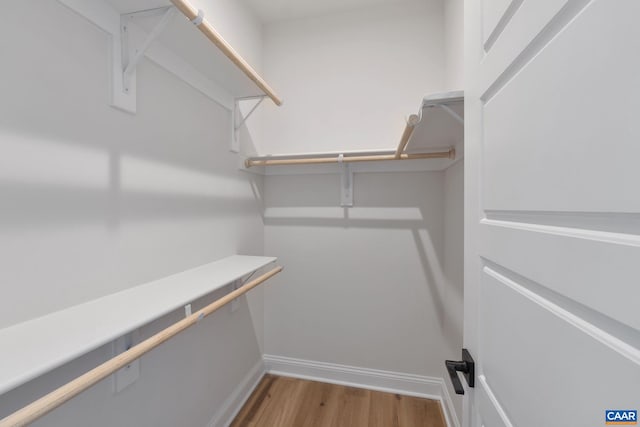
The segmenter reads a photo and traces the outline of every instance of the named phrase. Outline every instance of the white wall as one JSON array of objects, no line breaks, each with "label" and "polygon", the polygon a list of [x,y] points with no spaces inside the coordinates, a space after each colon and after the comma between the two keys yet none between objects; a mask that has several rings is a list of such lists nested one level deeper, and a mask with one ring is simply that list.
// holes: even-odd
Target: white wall
[{"label": "white wall", "polygon": [[444,0],[444,25],[445,33],[444,37],[445,45],[445,85],[447,90],[457,90],[464,89],[464,0]]},{"label": "white wall", "polygon": [[265,139],[261,146],[264,154],[353,149],[383,149],[397,146],[408,115],[415,113],[424,94],[443,90],[444,82],[443,9],[441,0],[427,0],[374,6],[327,16],[271,24],[265,27],[264,68],[266,77],[284,98],[284,104],[279,109],[268,105],[265,111]]},{"label": "white wall", "polygon": [[263,72],[263,26],[254,9],[246,5],[246,1],[230,0],[190,0],[191,4],[196,8],[203,10],[207,20],[234,49],[258,72]]},{"label": "white wall", "polygon": [[[445,343],[444,349],[447,359],[459,360],[460,352],[462,345],[463,321],[463,300],[464,278],[463,270],[464,260],[464,168],[463,161],[459,161],[445,171],[445,240],[444,267],[447,280],[447,288],[449,305],[447,309],[451,314],[443,332]],[[464,0],[444,0],[445,60],[445,86],[447,90],[457,90],[464,89]],[[462,420],[462,399],[454,394],[451,382],[447,380],[446,382],[453,399],[458,418]],[[447,376],[446,371],[443,367],[442,376]]]},{"label": "white wall", "polygon": [[279,256],[286,269],[265,292],[265,353],[270,355],[443,378],[447,384],[457,415],[461,420],[461,399],[455,395],[444,366],[444,359],[458,360],[462,346],[463,246],[463,162],[458,162],[444,172],[359,173],[354,178],[354,208],[338,207],[340,178],[334,175],[267,176],[265,183],[265,252]]},{"label": "white wall", "polygon": [[[462,326],[462,162],[445,172],[358,173],[354,179],[354,208],[339,208],[339,175],[266,176],[265,183],[265,252],[279,256],[286,269],[265,292],[265,354],[447,379],[443,361],[460,357]],[[267,109],[263,147],[266,153],[395,148],[403,129],[405,116],[416,111],[424,94],[459,88],[447,74],[449,55],[445,59],[445,8],[440,0],[372,7],[363,10],[270,24],[266,27],[264,71],[286,100],[280,110]],[[457,410],[461,401],[454,398]]]},{"label": "white wall", "polygon": [[[263,75],[263,46],[264,40],[262,23],[253,7],[243,0],[190,0],[191,4],[196,8],[202,9],[206,18],[220,34],[259,74]],[[240,130],[240,151],[247,155],[255,155],[263,151],[261,146],[262,140],[264,106],[254,111],[249,119],[245,121]],[[255,104],[253,100],[239,102],[241,115],[247,114]],[[265,100],[264,105],[272,104],[270,100]],[[257,288],[255,293],[262,294],[261,289]],[[252,305],[252,309],[259,309],[258,305]],[[272,85],[277,94],[279,89]]]},{"label": "white wall", "polygon": [[[338,176],[268,177],[264,180],[236,172],[236,158],[228,152],[230,113],[153,64],[143,61],[138,73],[138,115],[131,116],[108,107],[107,41],[104,34],[53,0],[4,4],[0,21],[0,50],[3,64],[0,109],[0,187],[3,193],[0,214],[0,295],[6,303],[0,311],[0,328],[235,253],[277,255],[287,269],[267,287],[254,292],[235,314],[223,309],[199,326],[142,358],[142,378],[119,395],[112,395],[110,381],[104,381],[35,424],[45,426],[203,426],[260,358],[262,345],[265,353],[440,377],[444,359],[459,353],[458,335],[442,336],[456,325],[457,290],[448,288],[456,279],[454,255],[457,240],[450,212],[459,202],[450,189],[457,186],[459,172],[356,174],[354,209],[338,209]],[[374,7],[359,11],[268,26],[262,67],[261,27],[250,11],[234,0],[197,1],[226,39],[260,71],[286,101],[278,110],[265,103],[265,132],[250,135],[260,153],[395,147],[407,116],[415,111],[423,94],[445,89],[444,8],[440,0]],[[112,356],[107,345],[0,398],[1,417]],[[146,336],[181,317],[175,312],[142,329]],[[34,25],[27,27],[14,16],[29,16]],[[262,198],[267,205],[263,235]],[[260,115],[252,117],[251,126],[260,126]],[[217,296],[212,294],[195,304],[201,305]]]},{"label": "white wall", "polygon": [[[443,261],[446,283],[445,300],[447,304],[444,311],[448,314],[443,320],[442,336],[444,341],[443,346],[443,359],[460,360],[463,330],[464,250],[464,162],[460,160],[444,172],[444,252]],[[449,392],[454,398],[454,404],[459,419],[461,419],[462,411],[462,398],[455,395],[451,382],[447,378],[446,382],[449,388]],[[447,376],[446,370],[442,364],[442,375],[446,380]]]},{"label": "white wall", "polygon": [[265,354],[407,373],[440,376],[442,331],[446,317],[445,286],[442,260],[444,232],[444,199],[443,172],[357,174],[354,180],[356,207],[346,209],[338,207],[340,177],[333,175],[271,176],[266,179],[265,251],[279,256],[286,269],[265,292]]},{"label": "white wall", "polygon": [[[143,60],[138,72],[138,114],[133,116],[108,107],[107,38],[102,32],[54,0],[3,3],[0,18],[0,49],[3,63],[0,82],[0,190],[2,207],[0,211],[0,302],[0,327],[6,326],[236,253],[263,254],[261,179],[237,172],[235,156],[228,152],[231,114],[153,64]],[[45,426],[203,426],[261,357],[262,318],[252,317],[245,302],[235,314],[223,309],[204,323],[142,358],[140,380],[119,395],[112,395],[110,381],[104,381],[35,424]],[[107,346],[0,397],[0,416],[5,415],[111,356]],[[228,39],[238,38],[243,55],[260,58],[258,37],[260,28],[247,32],[247,24],[226,30]],[[181,316],[176,312],[142,329],[144,336]],[[238,23],[242,13],[228,0],[220,13],[236,11],[231,21]],[[15,17],[28,17],[29,26]]]}]

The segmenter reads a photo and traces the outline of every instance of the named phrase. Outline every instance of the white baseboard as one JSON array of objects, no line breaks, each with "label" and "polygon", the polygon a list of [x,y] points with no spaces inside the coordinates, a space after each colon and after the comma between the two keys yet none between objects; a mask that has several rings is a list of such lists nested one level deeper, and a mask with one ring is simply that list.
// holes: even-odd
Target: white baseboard
[{"label": "white baseboard", "polygon": [[225,401],[209,423],[207,427],[225,427],[229,426],[258,384],[266,372],[278,375],[349,386],[405,395],[440,400],[448,427],[460,427],[450,394],[442,378],[424,376],[320,362],[269,355],[264,355],[264,361],[259,361],[248,373],[243,380],[229,396]]},{"label": "white baseboard", "polygon": [[261,359],[248,373],[240,384],[234,390],[224,402],[208,424],[207,427],[225,427],[229,426],[248,399],[266,372],[264,364]]},{"label": "white baseboard", "polygon": [[363,368],[270,355],[264,355],[264,362],[266,371],[273,374],[368,389],[438,400],[441,402],[448,427],[461,427],[454,409],[452,399],[442,378],[424,376]]},{"label": "white baseboard", "polygon": [[452,398],[449,392],[449,390],[443,379],[442,382],[442,397],[441,401],[443,409],[447,424],[450,427],[462,427],[456,413]]}]

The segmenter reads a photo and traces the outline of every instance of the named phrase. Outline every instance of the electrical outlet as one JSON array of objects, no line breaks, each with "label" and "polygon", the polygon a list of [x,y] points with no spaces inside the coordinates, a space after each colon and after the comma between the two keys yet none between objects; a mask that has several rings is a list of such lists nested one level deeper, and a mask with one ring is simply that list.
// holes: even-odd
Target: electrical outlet
[{"label": "electrical outlet", "polygon": [[[113,379],[113,383],[114,393],[119,393],[138,379],[140,374],[140,359],[138,359],[119,370],[112,375]],[[130,348],[139,343],[139,331],[136,330],[113,341],[113,355],[116,356],[126,351]]]}]

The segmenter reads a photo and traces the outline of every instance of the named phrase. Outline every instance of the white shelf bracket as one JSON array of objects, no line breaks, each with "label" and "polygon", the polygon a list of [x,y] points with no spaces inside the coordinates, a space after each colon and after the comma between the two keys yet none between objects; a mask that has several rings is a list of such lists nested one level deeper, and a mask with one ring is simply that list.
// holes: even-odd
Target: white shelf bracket
[{"label": "white shelf bracket", "polygon": [[[112,375],[113,393],[115,394],[119,393],[134,382],[137,381],[140,375],[140,368],[141,358],[132,362],[119,370]],[[114,357],[123,353],[141,342],[139,328],[131,332],[120,337],[112,342],[112,354]]]},{"label": "white shelf bracket", "polygon": [[[132,79],[138,65],[144,56],[145,52],[153,42],[162,32],[170,22],[176,12],[176,8],[172,6],[130,13],[121,15],[121,32],[123,76],[123,89],[125,93],[130,93],[134,88],[132,84]],[[157,15],[162,15],[161,19],[138,47],[134,47],[130,39],[130,24],[133,19],[147,17]]]},{"label": "white shelf bracket", "polygon": [[[230,304],[230,309],[231,313],[236,312],[239,307],[240,301],[239,303],[239,298],[235,298],[237,299],[232,300]],[[243,284],[242,280],[239,279],[232,282],[232,291],[234,291],[241,287]]]},{"label": "white shelf bracket", "polygon": [[439,107],[440,107],[449,114],[459,123],[464,126],[464,119],[459,115],[452,109],[446,105],[444,104],[440,104]]},{"label": "white shelf bracket", "polygon": [[[240,133],[242,127],[259,106],[267,97],[266,95],[257,96],[237,98],[234,103],[233,116],[232,125],[233,123],[232,136],[232,142],[230,151],[236,153],[240,152]],[[258,100],[247,113],[243,115],[240,107],[240,102],[247,101],[254,101]]]},{"label": "white shelf bracket", "polygon": [[353,173],[349,163],[343,163],[344,154],[339,154],[338,161],[342,169],[341,176],[341,207],[353,207]]}]

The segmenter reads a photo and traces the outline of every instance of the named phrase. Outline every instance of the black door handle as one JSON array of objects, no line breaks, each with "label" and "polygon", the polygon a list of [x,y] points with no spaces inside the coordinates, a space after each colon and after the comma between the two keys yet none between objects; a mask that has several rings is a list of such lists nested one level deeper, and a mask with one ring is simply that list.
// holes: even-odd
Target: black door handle
[{"label": "black door handle", "polygon": [[462,349],[462,361],[456,361],[446,360],[445,364],[456,394],[464,395],[464,389],[460,380],[456,372],[462,372],[467,380],[469,387],[473,388],[475,384],[475,363],[467,349]]}]

